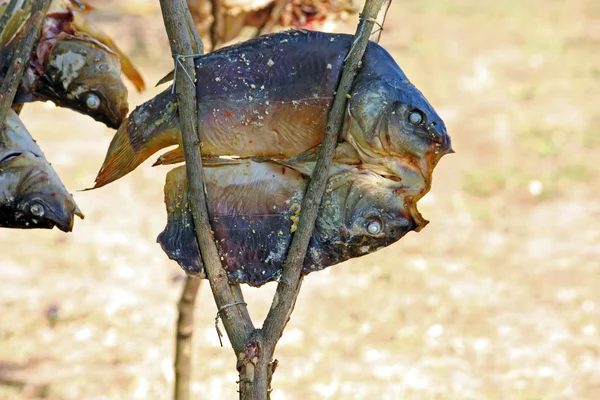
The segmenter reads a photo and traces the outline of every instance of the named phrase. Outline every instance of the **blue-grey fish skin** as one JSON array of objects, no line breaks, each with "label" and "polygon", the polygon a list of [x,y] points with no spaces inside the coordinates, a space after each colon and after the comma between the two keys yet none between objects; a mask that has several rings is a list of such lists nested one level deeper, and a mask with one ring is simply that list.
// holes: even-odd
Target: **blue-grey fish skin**
[{"label": "blue-grey fish skin", "polygon": [[[300,212],[300,206],[307,179],[298,180],[299,175],[290,169],[265,163],[245,162],[250,168],[239,166],[237,184],[223,183],[223,176],[236,175],[236,167],[208,167],[206,173],[209,211],[214,238],[230,282],[259,286],[280,276]],[[368,254],[395,242],[412,230],[418,230],[426,224],[408,197],[404,196],[395,183],[370,173],[345,171],[330,178],[302,270],[305,274],[337,264],[348,259]],[[190,212],[184,169],[180,167],[169,174],[165,191],[168,216],[167,226],[157,239],[168,257],[176,261],[188,274],[204,276],[204,269],[196,240],[193,220]],[[378,229],[374,232],[367,231],[372,224]]]},{"label": "blue-grey fish skin", "polygon": [[[195,58],[199,120],[199,128],[202,133],[202,156],[268,157],[285,161],[322,143],[328,114],[341,73],[344,59],[352,43],[352,36],[308,31],[289,31],[260,37]],[[442,120],[418,89],[412,85],[388,52],[376,43],[369,43],[351,94],[342,139],[354,149],[354,164],[386,176],[392,176],[424,194],[429,188],[433,168],[441,156],[451,151],[450,139]],[[135,110],[121,127],[113,139],[95,185],[101,187],[129,173],[150,156],[163,148],[173,145],[180,146],[158,160],[157,164],[168,164],[183,161],[180,129],[173,95],[169,89]],[[411,113],[419,113],[419,121],[408,124]]]},{"label": "blue-grey fish skin", "polygon": [[38,228],[50,229],[56,226],[67,233],[72,230],[74,215],[83,216],[71,195],[66,189],[58,176],[15,112],[10,108],[0,132],[0,228],[9,228],[31,229]]}]

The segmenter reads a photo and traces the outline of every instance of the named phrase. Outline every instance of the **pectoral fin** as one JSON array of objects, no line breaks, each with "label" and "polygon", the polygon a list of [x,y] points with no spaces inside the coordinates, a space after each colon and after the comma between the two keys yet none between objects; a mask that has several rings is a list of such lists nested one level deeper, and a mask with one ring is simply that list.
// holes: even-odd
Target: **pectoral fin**
[{"label": "pectoral fin", "polygon": [[185,160],[184,152],[182,147],[178,145],[178,147],[163,154],[158,158],[152,166],[167,165],[178,164],[176,163],[184,162]]},{"label": "pectoral fin", "polygon": [[193,219],[189,207],[189,202],[187,188],[187,179],[185,170],[185,166],[180,166],[169,172],[167,176],[164,191],[167,214],[167,224],[163,232],[159,234],[157,241],[170,259],[176,261],[186,273],[204,278],[205,272],[198,245],[196,238]]}]

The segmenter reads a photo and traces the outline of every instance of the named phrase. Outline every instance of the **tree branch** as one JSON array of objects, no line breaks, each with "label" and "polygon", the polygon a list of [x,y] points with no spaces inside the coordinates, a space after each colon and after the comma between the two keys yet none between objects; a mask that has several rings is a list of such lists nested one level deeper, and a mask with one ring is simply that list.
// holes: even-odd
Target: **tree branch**
[{"label": "tree branch", "polygon": [[352,85],[358,71],[376,18],[385,0],[367,0],[365,4],[353,43],[345,63],[332,108],[329,113],[324,138],[315,168],[302,203],[301,213],[297,229],[294,235],[272,305],[263,326],[264,350],[264,357],[262,361],[270,363],[277,343],[292,313],[302,282],[301,272],[308,246],[313,230],[321,200],[326,186],[328,175],[337,142],[343,123],[346,105]]},{"label": "tree branch", "polygon": [[[185,73],[177,74],[176,89],[178,108],[181,123],[190,195],[190,204],[202,257],[213,294],[227,333],[238,359],[237,367],[240,374],[240,400],[262,400],[268,397],[271,379],[278,361],[272,361],[275,348],[293,310],[302,283],[301,270],[326,184],[336,145],[343,122],[348,94],[358,70],[378,13],[385,0],[367,0],[350,50],[345,63],[341,78],[325,130],[325,134],[318,160],[302,204],[302,211],[297,230],[294,235],[272,305],[262,329],[255,331],[246,307],[242,305],[230,306],[244,300],[239,285],[230,285],[226,273],[222,267],[211,231],[204,189],[199,135],[197,131],[197,113],[195,84],[189,80]],[[186,28],[186,5],[183,1],[171,0],[160,0],[163,16],[173,55],[190,54],[194,51],[190,37],[189,23]],[[176,68],[180,62],[191,77],[196,77],[192,61],[186,58],[177,58]]]},{"label": "tree branch", "polygon": [[[214,298],[220,313],[226,331],[236,354],[242,353],[254,329],[245,304],[222,308],[227,305],[244,301],[239,287],[230,285],[225,271],[222,267],[219,255],[215,245],[208,214],[204,185],[200,147],[200,139],[197,129],[198,123],[195,82],[190,81],[188,76],[195,77],[193,59],[180,57],[194,53],[194,45],[199,52],[203,49],[202,42],[192,44],[189,33],[190,29],[186,1],[178,0],[160,0],[162,13],[172,52],[176,60],[175,68],[181,68],[180,62],[188,73],[178,73],[175,83],[179,117],[181,124],[190,198],[190,206],[194,221],[196,233],[204,265]],[[246,377],[240,375],[240,382],[246,381]]]},{"label": "tree branch", "polygon": [[270,32],[273,27],[278,23],[286,7],[292,0],[275,0],[274,5],[267,19],[259,29],[258,31],[258,35],[262,35]]},{"label": "tree branch", "polygon": [[212,11],[213,20],[211,24],[210,30],[211,40],[211,49],[214,50],[222,43],[224,37],[225,31],[225,18],[223,10],[222,0],[211,0]]},{"label": "tree branch", "polygon": [[[49,6],[51,0],[35,0],[32,5],[31,14],[21,29],[14,38],[17,42],[10,45],[15,49],[12,55],[7,72],[2,81],[0,87],[0,126],[3,125],[7,113],[13,102],[16,92],[32,54],[33,48],[40,34],[41,26]],[[24,9],[31,0],[24,0],[22,6]],[[9,11],[10,5],[5,12]]]},{"label": "tree branch", "polygon": [[191,362],[194,314],[195,302],[201,282],[200,278],[187,276],[178,305],[178,318],[176,334],[176,353],[174,366],[175,368],[175,377],[174,400],[190,400],[189,386],[191,374]]}]

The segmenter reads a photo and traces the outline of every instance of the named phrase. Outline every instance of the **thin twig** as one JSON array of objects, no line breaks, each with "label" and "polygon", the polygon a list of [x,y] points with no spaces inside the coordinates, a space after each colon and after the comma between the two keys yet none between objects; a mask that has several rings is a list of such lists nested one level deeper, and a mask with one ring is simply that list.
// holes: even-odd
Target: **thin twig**
[{"label": "thin twig", "polygon": [[279,21],[286,7],[292,0],[275,0],[274,5],[267,19],[262,26],[258,29],[258,35],[262,35],[271,31],[271,30]]},{"label": "thin twig", "polygon": [[322,196],[324,192],[337,141],[342,128],[347,98],[359,68],[376,18],[384,0],[367,0],[365,4],[352,46],[346,60],[332,108],[329,113],[324,138],[316,165],[302,203],[300,219],[289,250],[280,281],[278,285],[274,299],[262,329],[263,333],[263,362],[269,363],[272,358],[277,342],[281,336],[293,310],[302,282],[301,272],[308,246],[313,230]]},{"label": "thin twig", "polygon": [[195,302],[201,282],[199,278],[187,276],[178,305],[178,316],[176,336],[176,351],[174,367],[175,372],[174,400],[189,400],[190,396],[189,387],[190,387],[193,328]]},{"label": "thin twig", "polygon": [[[196,86],[186,77],[186,73],[177,74],[175,83],[179,117],[181,124],[190,198],[190,206],[194,221],[196,233],[204,265],[217,306],[220,310],[225,305],[243,301],[239,287],[230,285],[225,271],[222,267],[221,263],[211,230],[207,207],[203,181],[202,164],[200,153],[200,138],[197,129],[198,120],[196,100]],[[189,33],[189,27],[186,20],[187,4],[180,0],[160,0],[162,13],[172,52],[176,58],[183,54],[194,54],[194,48]],[[240,304],[234,307],[228,307],[221,312],[221,317],[226,331],[236,354],[242,353],[254,330],[246,306]],[[195,71],[193,61],[188,58],[180,59],[189,76],[195,77]],[[240,382],[244,382],[248,379],[240,372]],[[195,43],[196,49],[203,49],[202,43]],[[182,68],[176,63],[175,68]]]},{"label": "thin twig", "polygon": [[[192,367],[193,333],[194,327],[193,325],[196,299],[202,281],[198,278],[187,276],[178,305],[178,317],[176,335],[176,346],[174,368],[175,372],[174,395],[174,400],[190,400],[190,386]],[[193,53],[198,54],[203,53],[203,44],[194,26],[191,14],[186,9],[186,23],[189,35],[193,38],[192,45]]]},{"label": "thin twig", "polygon": [[225,30],[225,21],[222,0],[211,0],[213,21],[212,21],[210,29],[211,39],[211,49],[214,50],[221,44],[224,38]]},{"label": "thin twig", "polygon": [[[30,17],[13,40],[18,41],[10,45],[15,49],[13,53],[5,76],[0,86],[0,126],[3,124],[7,113],[12,104],[18,87],[22,79],[25,70],[29,63],[34,46],[40,33],[42,22],[45,16],[51,0],[37,0],[33,2]],[[24,0],[23,7],[25,7],[30,0]]]}]

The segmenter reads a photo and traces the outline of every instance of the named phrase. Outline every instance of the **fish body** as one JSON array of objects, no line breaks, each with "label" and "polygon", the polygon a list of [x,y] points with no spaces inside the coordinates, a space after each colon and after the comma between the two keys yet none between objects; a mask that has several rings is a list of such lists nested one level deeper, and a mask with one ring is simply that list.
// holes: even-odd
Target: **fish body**
[{"label": "fish body", "polygon": [[[36,44],[28,67],[25,71],[22,82],[15,99],[15,103],[20,104],[33,101],[51,101],[59,106],[69,108],[90,116],[96,120],[116,129],[123,121],[128,113],[127,90],[121,78],[121,61],[128,68],[125,72],[132,71],[134,82],[138,88],[143,88],[143,81],[130,62],[106,35],[86,24],[86,19],[77,13],[70,2],[62,0],[53,0],[42,25],[40,36]],[[14,12],[5,30],[1,33],[2,45],[0,52],[0,77],[7,67],[13,51],[13,38],[21,32],[16,28],[18,20],[23,18],[24,11]]]},{"label": "fish body", "polygon": [[[287,161],[292,168],[301,154],[302,164],[314,163],[318,147],[323,138],[328,114],[341,73],[345,57],[352,43],[352,36],[295,30],[263,36],[195,58],[198,107],[203,156],[264,157]],[[357,76],[349,99],[341,141],[351,145],[342,151],[349,167],[367,169],[398,180],[424,194],[429,188],[433,168],[441,156],[452,151],[444,123],[419,90],[414,87],[390,55],[378,44],[371,42],[367,47],[362,67]],[[123,176],[160,149],[172,145],[180,146],[158,160],[157,164],[183,161],[182,141],[174,95],[169,89],[135,110],[119,129],[112,142],[94,187],[100,187]]]},{"label": "fish body", "polygon": [[[208,208],[217,247],[230,282],[259,286],[279,277],[301,210],[301,205],[308,179],[301,173],[274,163],[244,160],[222,165],[208,164],[205,169]],[[346,171],[330,176],[304,264],[302,273],[307,274],[358,256],[368,254],[395,242],[412,230],[420,230],[427,223],[418,212],[412,197],[404,195],[397,182],[386,179],[368,171]],[[168,215],[167,226],[157,239],[170,258],[176,260],[187,273],[204,277],[205,273],[195,235],[194,225],[189,205],[185,167],[181,166],[168,173],[165,188],[165,199]]]},{"label": "fish body", "polygon": [[84,217],[71,195],[66,189],[55,171],[50,165],[39,147],[33,140],[15,112],[9,109],[6,120],[0,134],[0,227],[29,229],[38,228],[50,229],[55,226],[66,232],[72,231],[74,216]]}]

